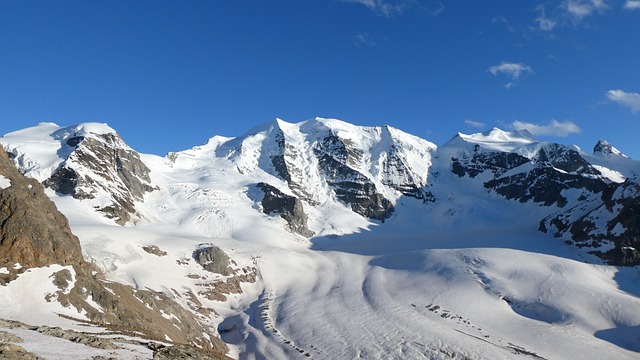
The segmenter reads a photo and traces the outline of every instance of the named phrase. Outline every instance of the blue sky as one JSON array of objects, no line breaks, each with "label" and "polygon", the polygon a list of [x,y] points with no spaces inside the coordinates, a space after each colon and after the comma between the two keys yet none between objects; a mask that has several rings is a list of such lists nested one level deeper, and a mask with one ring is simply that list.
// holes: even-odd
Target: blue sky
[{"label": "blue sky", "polygon": [[201,1],[58,1],[0,0],[0,135],[48,120],[64,126],[88,121],[107,122],[136,150],[161,155],[201,144],[214,135],[239,136],[256,125],[278,117],[293,123],[317,116],[337,118],[360,125],[390,125],[441,145],[458,132],[471,133],[498,127],[504,129],[527,128],[541,139],[578,145],[589,152],[598,139],[604,138],[629,156],[640,160],[640,6],[640,0],[480,1],[361,0]]}]

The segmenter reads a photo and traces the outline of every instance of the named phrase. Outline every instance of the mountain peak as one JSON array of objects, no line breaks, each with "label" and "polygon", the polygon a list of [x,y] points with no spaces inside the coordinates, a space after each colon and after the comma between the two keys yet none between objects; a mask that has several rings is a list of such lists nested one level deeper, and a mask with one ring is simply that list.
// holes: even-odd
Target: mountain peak
[{"label": "mountain peak", "polygon": [[50,135],[53,139],[58,140],[70,139],[74,138],[91,136],[111,134],[118,134],[115,130],[105,123],[89,122],[74,125],[65,127],[61,127],[57,130],[51,133]]},{"label": "mountain peak", "polygon": [[614,155],[621,156],[627,158],[627,156],[625,155],[620,151],[611,145],[608,141],[601,139],[596,144],[593,149],[593,151],[594,155],[601,154],[608,156]]},{"label": "mountain peak", "polygon": [[479,134],[475,134],[469,135],[478,138],[481,136],[488,140],[509,142],[526,140],[527,141],[533,141],[535,140],[532,134],[528,130],[524,129],[509,131],[505,131],[499,128],[495,127],[490,130]]},{"label": "mountain peak", "polygon": [[478,145],[483,148],[493,151],[500,151],[511,152],[517,148],[537,142],[529,131],[525,130],[521,130],[505,131],[496,127],[486,132],[467,135],[468,134],[459,133],[447,143],[447,145],[466,144]]}]

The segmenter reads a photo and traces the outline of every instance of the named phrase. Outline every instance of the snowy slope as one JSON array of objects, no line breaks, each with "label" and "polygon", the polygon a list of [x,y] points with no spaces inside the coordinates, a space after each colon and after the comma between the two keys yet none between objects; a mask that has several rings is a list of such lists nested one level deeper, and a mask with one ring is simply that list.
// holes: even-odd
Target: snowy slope
[{"label": "snowy slope", "polygon": [[[636,359],[640,350],[640,274],[637,267],[612,267],[586,249],[570,245],[539,230],[541,220],[560,215],[577,218],[598,207],[603,228],[618,215],[597,206],[598,194],[595,188],[560,187],[552,203],[527,192],[534,188],[581,178],[614,187],[633,177],[639,163],[613,152],[613,156],[587,155],[566,146],[536,141],[529,133],[494,130],[481,134],[459,134],[442,147],[390,127],[360,127],[337,120],[318,118],[295,124],[278,119],[256,127],[238,138],[212,137],[206,144],[162,157],[140,154],[140,160],[148,169],[150,190],[134,201],[138,220],[120,226],[93,210],[94,202],[50,191],[49,195],[68,218],[75,234],[80,238],[85,256],[103,268],[111,280],[171,294],[189,310],[199,301],[203,321],[218,329],[236,357],[244,359],[340,358],[399,359],[573,359]],[[54,134],[66,128],[43,124],[0,138],[25,173],[44,181],[70,156]],[[192,259],[193,252],[207,242],[221,247],[234,261],[236,271],[256,275],[239,284],[242,292],[227,294],[224,299],[208,297],[208,288],[230,277],[208,272]],[[290,232],[285,217],[262,212],[260,182],[272,185],[286,195],[300,200],[314,236],[309,238]],[[518,178],[525,191],[521,198],[500,190]],[[638,197],[621,187],[614,200]],[[558,174],[557,182],[541,184],[542,174]],[[161,257],[143,250],[154,245],[167,254]],[[78,125],[90,136],[105,129],[91,130],[92,125]]]}]

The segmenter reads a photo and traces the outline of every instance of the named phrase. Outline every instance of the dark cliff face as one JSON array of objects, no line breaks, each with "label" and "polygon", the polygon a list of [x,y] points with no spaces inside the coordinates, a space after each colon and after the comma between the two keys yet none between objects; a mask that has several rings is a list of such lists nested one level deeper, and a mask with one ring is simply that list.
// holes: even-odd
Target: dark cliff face
[{"label": "dark cliff face", "polygon": [[149,175],[150,171],[146,165],[142,162],[138,153],[128,147],[115,132],[105,134],[93,134],[89,137],[71,135],[70,137],[61,139],[62,145],[61,151],[70,153],[67,159],[53,174],[50,178],[44,181],[44,185],[61,194],[71,195],[78,199],[93,199],[100,195],[107,197],[112,203],[97,209],[121,225],[129,221],[134,220],[137,215],[134,202],[142,200],[145,193],[154,190]]},{"label": "dark cliff face", "polygon": [[480,151],[480,147],[476,145],[473,153],[470,158],[464,158],[460,159],[456,158],[451,158],[452,166],[452,172],[460,177],[467,176],[474,178],[480,174],[488,171],[492,173],[495,178],[498,178],[508,171],[531,161],[528,158],[514,153],[496,152],[484,152]]},{"label": "dark cliff face", "polygon": [[565,207],[569,202],[578,201],[586,195],[581,194],[572,199],[568,199],[565,191],[572,189],[583,191],[590,193],[598,193],[606,190],[608,185],[607,183],[601,180],[588,178],[578,175],[563,173],[549,167],[538,167],[526,172],[515,174],[511,176],[500,178],[486,182],[485,187],[493,190],[509,199],[513,199],[523,202],[532,201],[547,206],[555,205],[559,207]]},{"label": "dark cliff face", "polygon": [[551,215],[541,221],[540,230],[552,233],[557,237],[562,237],[579,246],[597,248],[610,242],[614,247],[606,251],[595,250],[592,252],[614,265],[634,266],[640,264],[640,211],[640,185],[634,181],[628,180],[623,183],[614,183],[606,184],[604,190],[595,194],[592,198],[584,198],[580,205]]},{"label": "dark cliff face", "polygon": [[[362,165],[364,150],[359,148],[348,139],[344,139],[330,132],[324,138],[313,144],[313,154],[318,161],[319,171],[329,187],[333,190],[338,200],[351,207],[354,212],[371,219],[385,221],[393,212],[393,203],[380,194],[375,184],[364,174],[356,169]],[[296,163],[298,149],[286,141],[284,134],[281,129],[275,129],[274,139],[276,143],[277,153],[270,155],[270,161],[277,175],[286,181],[291,191],[301,199],[315,206],[314,196],[302,184],[303,171]],[[410,181],[403,184],[385,184],[405,194],[415,197],[422,197],[420,186]],[[399,155],[395,154],[383,165],[386,171],[409,172]]]},{"label": "dark cliff face", "polygon": [[265,194],[261,201],[262,209],[265,214],[270,214],[274,213],[278,214],[286,221],[291,231],[300,235],[307,237],[312,237],[315,233],[307,228],[307,217],[303,209],[301,201],[297,198],[283,193],[275,187],[265,183],[260,183],[256,185]]},{"label": "dark cliff face", "polygon": [[18,263],[25,267],[39,267],[53,264],[72,265],[77,266],[83,263],[79,240],[71,232],[67,220],[57,209],[53,202],[45,195],[43,186],[33,179],[26,178],[18,172],[5,151],[0,147],[0,175],[9,180],[12,185],[0,190],[0,268]]},{"label": "dark cliff face", "polygon": [[[593,252],[613,265],[631,266],[640,264],[640,222],[640,186],[634,180],[628,180],[623,183],[615,183],[605,177],[576,151],[558,144],[550,144],[543,147],[530,159],[514,153],[496,152],[482,152],[477,146],[473,155],[465,158],[452,158],[451,171],[457,176],[475,178],[482,174],[488,174],[489,179],[483,183],[484,187],[497,193],[508,199],[526,203],[531,202],[548,209],[549,215],[539,221],[539,231],[551,234],[579,247],[594,247]],[[605,142],[601,142],[595,147],[600,151],[606,151],[611,146]],[[613,248],[604,252],[596,249],[611,243]],[[527,163],[531,165],[518,171],[518,167]],[[511,170],[510,175],[504,175]]]},{"label": "dark cliff face", "polygon": [[314,152],[319,161],[320,170],[329,185],[334,191],[339,200],[351,206],[353,211],[368,218],[383,221],[392,215],[394,208],[393,203],[381,195],[376,186],[369,178],[355,169],[362,162],[363,151],[352,145],[350,141],[331,134],[315,145]]}]

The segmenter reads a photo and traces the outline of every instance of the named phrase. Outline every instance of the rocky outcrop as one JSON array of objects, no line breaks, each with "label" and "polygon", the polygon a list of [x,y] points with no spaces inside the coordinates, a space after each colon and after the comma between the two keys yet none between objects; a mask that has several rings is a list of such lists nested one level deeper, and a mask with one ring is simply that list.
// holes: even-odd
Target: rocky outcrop
[{"label": "rocky outcrop", "polygon": [[552,143],[540,148],[537,153],[531,160],[540,167],[558,169],[566,173],[584,176],[598,176],[602,174],[597,170],[576,151],[559,144]]},{"label": "rocky outcrop", "polygon": [[578,175],[565,173],[550,167],[539,167],[528,171],[501,178],[488,181],[484,185],[486,188],[491,189],[504,196],[508,199],[513,199],[522,202],[532,201],[547,206],[555,205],[559,207],[565,207],[569,202],[569,200],[576,201],[585,195],[581,194],[572,199],[567,198],[567,190],[574,189],[592,194],[602,192],[607,189],[608,184],[602,180],[589,178]]},{"label": "rocky outcrop", "polygon": [[215,273],[227,276],[232,274],[233,272],[230,266],[231,262],[228,256],[223,250],[216,246],[211,244],[202,244],[198,249],[193,252],[193,258],[206,270]]},{"label": "rocky outcrop", "polygon": [[[137,289],[121,284],[107,281],[99,276],[90,276],[82,272],[77,274],[73,288],[66,293],[62,291],[57,294],[57,300],[64,306],[72,306],[85,313],[88,319],[93,323],[123,334],[142,334],[149,339],[166,342],[169,338],[172,343],[194,346],[221,355],[227,352],[226,345],[209,329],[198,321],[191,312],[179,305],[164,293],[150,290]],[[61,274],[57,277],[69,276],[73,274]]]},{"label": "rocky outcrop", "polygon": [[26,360],[46,360],[40,357],[39,357],[34,354],[27,351],[25,349],[18,345],[10,343],[4,343],[0,342],[0,360],[13,360],[17,359]]},{"label": "rocky outcrop", "polygon": [[[154,352],[153,360],[216,360],[221,359],[219,355],[210,353],[204,352],[199,349],[194,348],[180,345],[174,345],[176,346],[161,347]],[[231,358],[223,357],[226,359],[230,359]]]},{"label": "rocky outcrop", "polygon": [[141,201],[145,193],[154,190],[149,175],[150,170],[141,160],[139,154],[127,146],[117,133],[113,132],[103,133],[80,133],[65,129],[51,135],[60,141],[62,147],[59,152],[69,154],[66,159],[44,184],[58,193],[72,196],[77,199],[86,199],[105,198],[110,204],[101,206],[97,209],[121,225],[136,218],[135,201]]},{"label": "rocky outcrop", "polygon": [[19,264],[24,268],[45,266],[56,263],[66,265],[80,266],[83,262],[79,240],[72,234],[67,220],[57,209],[54,203],[46,196],[42,185],[35,180],[27,178],[21,175],[10,160],[4,150],[0,148],[0,176],[9,180],[11,185],[0,189],[0,267],[13,268],[13,264]]},{"label": "rocky outcrop", "polygon": [[[137,346],[146,348],[153,351],[153,359],[181,359],[224,360],[231,359],[217,353],[186,345],[166,345],[166,341],[162,343],[157,342],[140,340],[136,337],[126,338],[112,333],[102,334],[97,334],[93,332],[84,332],[43,325],[35,326],[16,321],[0,319],[0,328],[9,329],[19,329],[23,331],[30,331],[38,333],[44,336],[62,339],[75,343],[85,345],[92,348],[110,350],[110,354],[117,354],[113,350],[126,348],[133,358],[138,358],[129,346]],[[15,359],[38,360],[42,358],[28,352],[18,345],[25,340],[5,331],[0,331],[0,359],[14,360]],[[102,356],[94,356],[93,360],[106,359]],[[68,354],[69,358],[75,354]]]},{"label": "rocky outcrop", "polygon": [[282,192],[275,187],[265,183],[260,183],[256,185],[265,194],[261,201],[262,211],[266,214],[279,214],[287,223],[291,231],[306,237],[311,237],[315,233],[307,228],[307,216],[304,211],[301,201],[297,198],[293,196],[287,195]]},{"label": "rocky outcrop", "polygon": [[508,171],[531,161],[527,158],[516,153],[496,152],[486,152],[480,151],[480,147],[476,144],[473,155],[469,158],[459,158],[455,157],[451,158],[452,165],[452,172],[460,177],[467,176],[474,178],[480,174],[489,171],[494,178],[498,178]]}]

